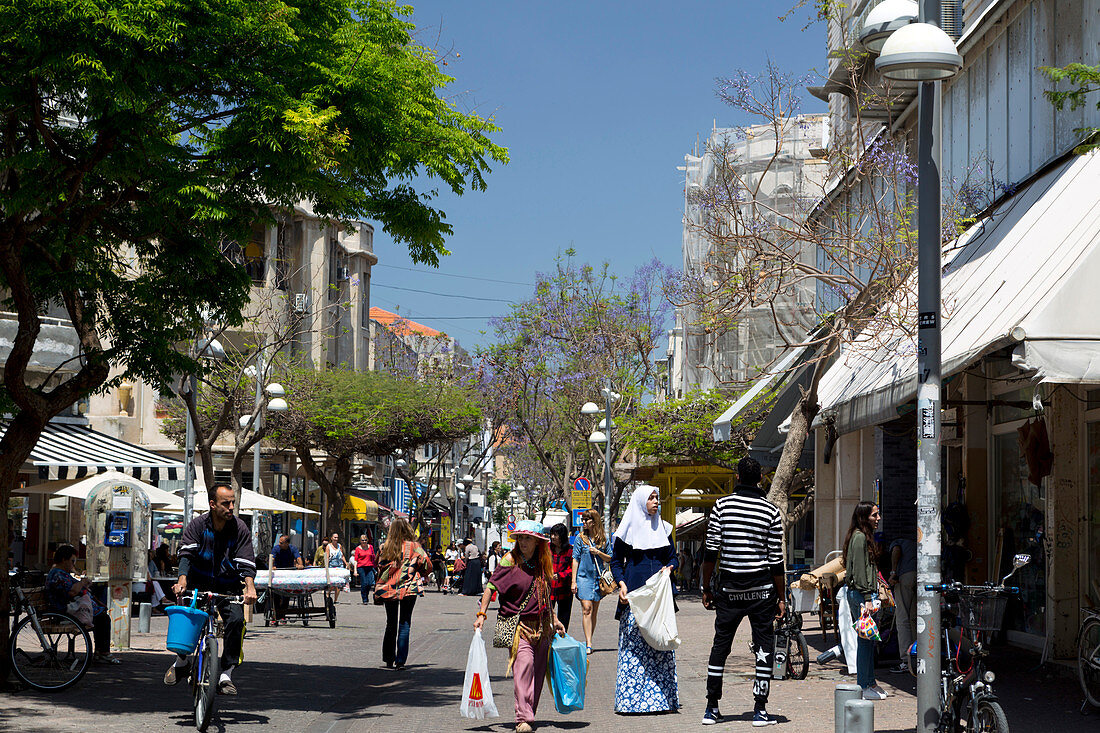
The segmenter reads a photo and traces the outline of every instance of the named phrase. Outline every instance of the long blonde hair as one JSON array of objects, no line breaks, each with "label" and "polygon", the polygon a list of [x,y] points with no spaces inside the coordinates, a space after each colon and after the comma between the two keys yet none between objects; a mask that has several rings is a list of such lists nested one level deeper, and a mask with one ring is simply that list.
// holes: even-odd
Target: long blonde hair
[{"label": "long blonde hair", "polygon": [[581,533],[598,549],[603,550],[607,543],[607,540],[600,514],[594,509],[589,509],[582,513],[582,518],[587,518],[592,520],[591,525],[594,528],[590,533],[586,526],[582,524]]},{"label": "long blonde hair", "polygon": [[408,541],[415,541],[415,535],[410,524],[406,520],[399,518],[391,522],[379,559],[380,565],[387,565],[394,562],[401,562],[402,556],[403,544]]}]

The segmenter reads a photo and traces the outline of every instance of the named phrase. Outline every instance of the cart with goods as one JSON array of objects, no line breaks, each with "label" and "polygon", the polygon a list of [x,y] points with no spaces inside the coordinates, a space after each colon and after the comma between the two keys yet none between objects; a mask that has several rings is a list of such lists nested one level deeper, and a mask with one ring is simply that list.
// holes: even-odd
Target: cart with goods
[{"label": "cart with goods", "polygon": [[[306,627],[313,618],[325,619],[333,629],[336,624],[336,612],[333,592],[342,588],[349,582],[349,572],[346,568],[334,567],[315,567],[302,569],[289,568],[271,569],[257,573],[255,580],[256,589],[264,604],[264,625],[269,626],[277,623],[277,612],[285,619],[296,618]],[[277,611],[276,598],[288,599],[287,607]],[[314,605],[314,595],[317,591],[321,593],[321,605]]]}]

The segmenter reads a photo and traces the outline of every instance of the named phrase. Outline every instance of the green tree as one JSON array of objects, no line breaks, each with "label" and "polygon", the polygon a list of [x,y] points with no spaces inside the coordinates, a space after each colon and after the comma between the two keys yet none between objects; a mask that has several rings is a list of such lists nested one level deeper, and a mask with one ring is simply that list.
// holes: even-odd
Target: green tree
[{"label": "green tree", "polygon": [[[288,373],[285,386],[290,409],[286,413],[269,415],[273,441],[294,449],[309,479],[317,483],[326,497],[325,532],[337,526],[345,494],[351,483],[354,459],[358,455],[385,455],[397,450],[408,450],[427,443],[451,441],[479,430],[481,415],[476,399],[465,390],[443,381],[418,381],[381,372],[358,372],[347,370],[316,371],[296,368]],[[324,453],[327,459],[320,462],[313,455],[314,450]]]},{"label": "green tree", "polygon": [[[439,71],[437,56],[411,39],[410,8],[368,0],[233,0],[211,3],[188,0],[13,0],[0,6],[0,57],[5,72],[0,83],[0,283],[6,308],[18,315],[18,330],[3,370],[3,403],[13,417],[0,443],[0,505],[5,505],[21,468],[48,420],[87,394],[112,385],[106,380],[136,377],[161,386],[199,366],[177,347],[201,330],[206,319],[235,326],[248,295],[248,277],[222,244],[244,242],[254,221],[270,218],[271,207],[289,207],[307,199],[319,214],[334,221],[374,218],[420,262],[437,264],[449,226],[433,202],[437,180],[456,192],[484,188],[491,161],[506,162],[506,152],[488,138],[497,129],[490,120],[457,111],[441,92],[451,80]],[[81,345],[79,370],[61,382],[27,374],[33,348],[46,312],[69,319]],[[0,660],[7,660],[7,572],[0,572]],[[8,533],[0,529],[0,560],[7,568]]]},{"label": "green tree", "polygon": [[701,461],[725,468],[734,469],[737,461],[746,455],[754,435],[770,408],[770,396],[765,392],[738,416],[739,420],[729,441],[716,442],[714,438],[714,423],[729,406],[728,398],[716,390],[693,391],[681,398],[652,402],[620,420],[619,429],[622,440],[637,452],[639,458],[665,462],[684,461]]}]

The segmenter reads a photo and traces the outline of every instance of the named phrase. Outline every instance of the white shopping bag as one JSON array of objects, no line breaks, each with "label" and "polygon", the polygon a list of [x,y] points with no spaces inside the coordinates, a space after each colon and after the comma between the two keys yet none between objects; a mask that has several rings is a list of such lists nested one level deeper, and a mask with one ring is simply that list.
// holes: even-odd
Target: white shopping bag
[{"label": "white shopping bag", "polygon": [[847,597],[847,588],[842,586],[837,595],[837,625],[839,632],[846,665],[850,674],[856,674],[856,663],[858,639],[858,635],[852,624],[853,618]]},{"label": "white shopping bag", "polygon": [[653,648],[660,651],[667,651],[677,649],[681,642],[678,634],[671,583],[667,569],[663,569],[650,577],[645,585],[629,593],[627,599],[643,639]]},{"label": "white shopping bag", "polygon": [[485,645],[480,628],[474,632],[469,651],[463,687],[463,697],[460,707],[461,715],[468,718],[481,719],[489,717],[500,717],[492,696]]}]

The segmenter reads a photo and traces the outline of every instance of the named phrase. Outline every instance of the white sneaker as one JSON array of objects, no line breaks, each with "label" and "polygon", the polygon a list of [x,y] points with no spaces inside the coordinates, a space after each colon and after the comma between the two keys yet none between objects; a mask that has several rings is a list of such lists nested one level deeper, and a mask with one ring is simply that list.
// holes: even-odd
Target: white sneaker
[{"label": "white sneaker", "polygon": [[872,687],[864,689],[862,692],[862,699],[875,701],[879,700],[883,700],[888,697],[887,693],[876,685]]}]

